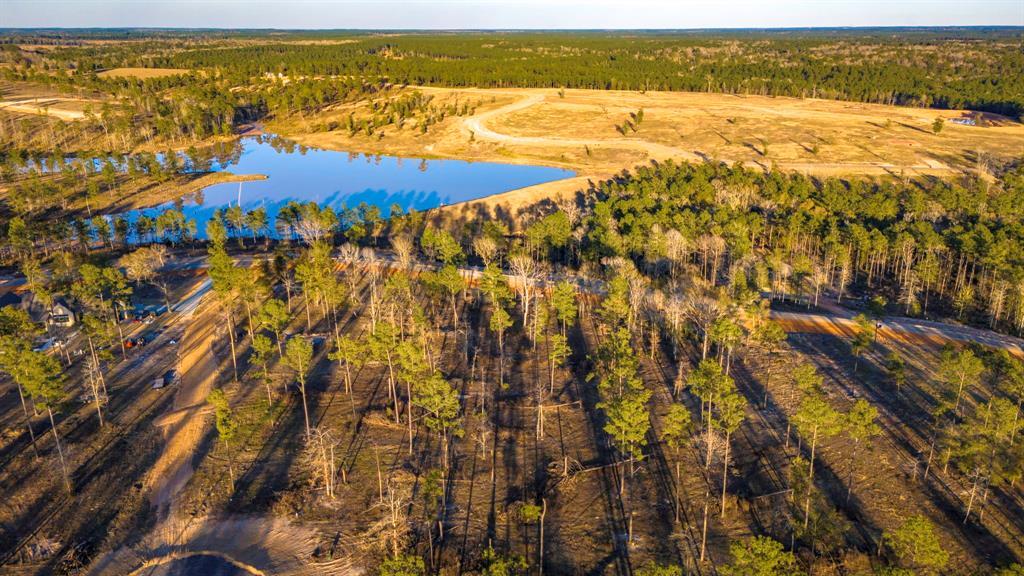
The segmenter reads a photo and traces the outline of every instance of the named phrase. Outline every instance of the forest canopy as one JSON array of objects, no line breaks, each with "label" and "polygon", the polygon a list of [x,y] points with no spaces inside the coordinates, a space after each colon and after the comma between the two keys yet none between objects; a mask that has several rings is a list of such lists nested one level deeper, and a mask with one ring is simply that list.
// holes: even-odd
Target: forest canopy
[{"label": "forest canopy", "polygon": [[[24,55],[6,50],[0,58],[16,65],[17,73],[62,70],[95,80],[94,72],[121,66],[178,68],[208,71],[236,86],[269,75],[345,78],[415,85],[502,87],[554,87],[600,89],[697,91],[821,98],[944,108],[965,108],[1019,117],[1024,111],[1024,55],[1020,48],[1020,28],[991,28],[734,31],[596,33],[538,32],[424,33],[395,34],[328,32],[283,33],[272,38],[242,31],[168,32],[146,36],[147,42],[126,42],[116,46],[90,44],[91,36],[26,31],[5,37],[5,42],[59,42],[60,48]],[[126,39],[139,40],[131,31],[107,32]],[[122,81],[103,80],[98,85],[118,86]]]}]

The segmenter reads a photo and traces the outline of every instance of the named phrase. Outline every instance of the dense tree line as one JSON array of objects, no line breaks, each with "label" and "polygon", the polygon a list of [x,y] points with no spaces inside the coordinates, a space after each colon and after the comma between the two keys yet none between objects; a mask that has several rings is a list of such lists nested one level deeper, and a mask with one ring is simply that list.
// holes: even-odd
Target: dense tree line
[{"label": "dense tree line", "polygon": [[1024,112],[1024,77],[1019,73],[1024,64],[1017,40],[1006,30],[951,31],[935,30],[910,34],[846,33],[838,44],[832,34],[808,32],[800,34],[745,33],[635,34],[558,33],[412,34],[396,36],[338,35],[345,43],[292,43],[275,40],[226,45],[209,40],[206,48],[174,50],[178,40],[154,39],[151,43],[113,48],[68,47],[50,53],[35,67],[78,71],[77,76],[116,66],[170,67],[211,72],[237,86],[266,75],[376,79],[402,84],[497,87],[563,87],[601,89],[705,91],[807,97],[982,110],[1017,116]]},{"label": "dense tree line", "polygon": [[608,258],[628,257],[644,270],[673,270],[679,262],[697,262],[706,281],[718,283],[748,282],[777,299],[795,298],[813,305],[826,287],[842,302],[852,284],[883,295],[904,314],[942,314],[964,318],[974,316],[989,326],[1020,334],[1024,329],[1024,190],[1021,166],[1008,171],[995,184],[970,178],[957,181],[923,180],[812,179],[798,174],[766,173],[723,164],[680,164],[669,162],[637,169],[632,174],[601,184],[583,225],[585,234],[576,245],[581,261],[596,263]]},{"label": "dense tree line", "polygon": [[412,123],[420,133],[449,116],[465,116],[473,113],[479,102],[461,101],[437,103],[419,91],[404,92],[382,79],[367,81],[360,77],[324,78],[303,77],[300,81],[270,74],[252,78],[230,80],[224,75],[187,74],[143,79],[126,77],[102,78],[90,72],[71,76],[35,70],[14,72],[4,68],[0,74],[7,79],[46,85],[66,93],[91,93],[108,94],[118,99],[86,107],[84,121],[68,122],[47,116],[23,121],[0,122],[0,142],[7,142],[14,148],[80,149],[87,145],[113,151],[128,151],[139,145],[162,145],[166,143],[179,147],[213,137],[231,135],[239,125],[267,119],[315,118],[316,113],[340,104],[368,101],[366,114],[351,114],[344,121],[314,122],[305,126],[312,131],[346,129],[352,134],[362,131],[371,136],[380,128],[390,126],[400,129]]},{"label": "dense tree line", "polygon": [[[246,43],[229,42],[219,34],[152,36],[150,42],[80,46],[70,42],[52,50],[24,54],[8,44],[0,54],[0,78],[40,83],[79,97],[105,95],[117,98],[88,110],[86,122],[69,123],[56,118],[37,118],[20,124],[0,123],[0,140],[19,146],[44,141],[48,147],[77,148],[101,134],[105,149],[125,151],[156,140],[178,146],[231,132],[237,125],[268,118],[306,117],[334,105],[368,100],[376,105],[370,117],[306,127],[315,130],[343,128],[372,135],[374,130],[389,123],[401,127],[408,116],[408,104],[417,103],[416,127],[423,132],[446,115],[471,113],[467,102],[451,110],[424,102],[402,102],[389,111],[379,98],[391,99],[389,86],[410,85],[695,91],[824,98],[891,104],[974,109],[1017,117],[1024,113],[1024,57],[1011,34],[999,29],[970,31],[921,31],[893,36],[870,32],[842,34],[843,41],[809,32],[800,34],[742,33],[663,34],[529,33],[366,35],[328,35],[331,41],[308,43],[258,37]],[[97,72],[123,66],[182,68],[183,73],[150,78],[100,76]],[[636,121],[619,129],[635,128]]]}]

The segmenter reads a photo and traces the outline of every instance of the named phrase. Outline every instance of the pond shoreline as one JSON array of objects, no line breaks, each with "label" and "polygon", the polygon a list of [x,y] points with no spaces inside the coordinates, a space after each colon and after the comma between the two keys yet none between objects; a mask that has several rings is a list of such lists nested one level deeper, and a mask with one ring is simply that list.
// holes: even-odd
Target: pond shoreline
[{"label": "pond shoreline", "polygon": [[332,207],[342,218],[342,208],[353,209],[364,205],[376,208],[380,217],[386,218],[395,205],[406,211],[413,208],[419,211],[452,211],[461,206],[496,205],[511,198],[535,198],[549,196],[552,190],[579,189],[580,175],[565,168],[515,162],[498,162],[372,154],[307,145],[293,139],[263,133],[237,137],[238,152],[226,160],[222,160],[187,186],[195,191],[146,198],[146,202],[130,201],[122,213],[131,222],[144,214],[151,218],[171,207],[183,212],[185,220],[194,220],[198,236],[203,237],[206,222],[220,209],[238,205],[248,212],[260,208],[266,210],[267,226],[272,232],[278,212],[295,202],[301,204],[309,202]]},{"label": "pond shoreline", "polygon": [[[494,153],[480,157],[463,154],[437,154],[429,152],[423,152],[414,159],[423,160],[446,160],[473,163],[491,163],[524,166],[542,166],[572,171],[575,176],[508,190],[431,209],[449,217],[463,210],[481,207],[491,211],[500,210],[516,211],[545,200],[556,201],[568,194],[586,188],[588,182],[597,182],[611,177],[615,173],[610,170],[597,170],[569,162],[556,162],[541,158],[532,158]],[[315,134],[304,133],[281,136],[304,146],[337,152],[362,154],[369,156],[384,156],[410,158],[403,150],[382,150],[378,148],[362,146],[354,142],[345,144],[324,138],[317,138]],[[567,186],[567,181],[574,181],[572,186]]]}]

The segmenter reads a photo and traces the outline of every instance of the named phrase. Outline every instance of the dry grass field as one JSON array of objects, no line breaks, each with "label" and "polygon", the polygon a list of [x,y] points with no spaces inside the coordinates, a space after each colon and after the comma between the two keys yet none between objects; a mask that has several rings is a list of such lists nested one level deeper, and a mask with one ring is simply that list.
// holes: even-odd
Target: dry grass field
[{"label": "dry grass field", "polygon": [[[576,170],[583,178],[602,178],[645,161],[675,159],[698,161],[705,158],[744,163],[754,168],[796,170],[814,175],[943,176],[974,170],[988,160],[1018,157],[1024,153],[1024,125],[1006,118],[987,116],[983,126],[961,126],[948,120],[969,116],[966,111],[911,108],[825,100],[716,94],[571,90],[521,89],[498,90],[414,88],[433,95],[437,104],[454,101],[479,103],[470,117],[449,117],[424,134],[409,125],[400,130],[391,125],[371,136],[341,130],[318,132],[309,129],[311,121],[273,123],[267,128],[305,144],[328,148],[375,153],[553,165]],[[548,186],[540,186],[484,200],[487,204],[535,201],[551,193]],[[330,110],[314,121],[342,120],[353,112],[358,118],[366,102]],[[940,133],[934,133],[931,126],[938,116],[946,120]],[[630,118],[642,109],[642,122]]]},{"label": "dry grass field", "polygon": [[30,98],[32,99],[0,101],[0,109],[8,112],[47,116],[69,121],[79,120],[85,117],[84,107],[89,106],[92,101],[62,98]]},{"label": "dry grass field", "polygon": [[64,94],[46,86],[22,82],[0,82],[0,112],[11,115],[16,118],[23,115],[48,116],[66,121],[79,120],[85,118],[85,109],[89,107],[98,114],[104,102],[100,95],[83,93],[74,95]]}]

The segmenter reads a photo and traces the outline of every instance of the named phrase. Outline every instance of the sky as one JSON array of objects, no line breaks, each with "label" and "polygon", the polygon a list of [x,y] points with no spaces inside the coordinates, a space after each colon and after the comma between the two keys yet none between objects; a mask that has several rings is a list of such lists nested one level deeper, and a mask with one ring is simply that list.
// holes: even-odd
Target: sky
[{"label": "sky", "polygon": [[658,29],[898,26],[956,26],[1001,25],[1024,26],[1024,0],[567,0],[123,0],[0,0],[0,27],[176,27],[312,29]]}]

